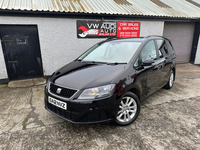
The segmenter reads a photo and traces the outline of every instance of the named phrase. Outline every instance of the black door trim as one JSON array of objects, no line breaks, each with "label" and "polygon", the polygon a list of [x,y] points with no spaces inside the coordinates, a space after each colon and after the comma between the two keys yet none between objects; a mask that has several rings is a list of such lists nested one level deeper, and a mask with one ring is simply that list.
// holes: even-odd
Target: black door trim
[{"label": "black door trim", "polygon": [[194,64],[197,50],[199,40],[200,32],[200,22],[196,22],[195,25],[195,27],[193,39],[192,49],[191,52],[190,63]]}]

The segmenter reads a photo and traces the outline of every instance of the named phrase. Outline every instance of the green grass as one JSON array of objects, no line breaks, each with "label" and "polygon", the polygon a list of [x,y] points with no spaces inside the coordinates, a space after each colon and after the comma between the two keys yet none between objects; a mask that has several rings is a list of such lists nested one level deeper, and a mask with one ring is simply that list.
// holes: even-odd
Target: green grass
[{"label": "green grass", "polygon": [[28,118],[25,118],[23,122],[22,121],[23,130],[27,129],[26,128],[26,124],[28,120]]}]

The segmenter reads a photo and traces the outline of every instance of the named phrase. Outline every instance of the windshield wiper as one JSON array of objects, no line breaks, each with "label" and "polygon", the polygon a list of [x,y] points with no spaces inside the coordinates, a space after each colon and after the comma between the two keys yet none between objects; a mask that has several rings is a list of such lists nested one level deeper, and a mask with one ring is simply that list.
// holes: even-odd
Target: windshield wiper
[{"label": "windshield wiper", "polygon": [[89,61],[79,60],[75,60],[78,61],[85,63],[97,63],[94,61]]},{"label": "windshield wiper", "polygon": [[96,63],[106,64],[108,62],[104,62],[94,61],[86,61],[82,60],[81,62],[86,63],[91,63],[98,64]]},{"label": "windshield wiper", "polygon": [[128,64],[126,63],[121,63],[116,62],[112,63],[107,63],[107,65],[113,65],[124,64]]},{"label": "windshield wiper", "polygon": [[113,62],[109,63],[111,62],[106,62],[92,61],[86,61],[82,60],[78,60],[76,61],[80,61],[84,63],[88,63],[99,64],[97,63],[102,64],[113,65],[126,64],[128,63],[125,63]]}]

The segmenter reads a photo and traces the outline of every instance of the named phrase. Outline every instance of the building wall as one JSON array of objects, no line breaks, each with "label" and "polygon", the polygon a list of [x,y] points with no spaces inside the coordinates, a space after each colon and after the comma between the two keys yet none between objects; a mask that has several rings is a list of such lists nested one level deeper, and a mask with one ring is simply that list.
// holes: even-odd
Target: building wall
[{"label": "building wall", "polygon": [[0,43],[0,79],[7,79],[8,77],[5,64],[4,57],[2,49],[1,42]]},{"label": "building wall", "polygon": [[199,39],[197,48],[195,60],[194,64],[200,64],[200,36]]},{"label": "building wall", "polygon": [[177,62],[180,63],[188,63],[190,60],[190,56],[192,48],[193,39],[195,26],[195,23],[173,22],[165,22],[164,31],[163,35],[169,39],[170,39],[174,47],[177,57]]},{"label": "building wall", "polygon": [[[40,46],[44,71],[44,75],[49,75],[59,68],[73,60],[83,53],[83,52],[96,43],[103,40],[102,38],[96,39],[77,39],[76,21],[81,19],[57,18],[24,17],[4,16],[0,16],[1,25],[11,24],[14,25],[37,25],[38,27]],[[136,21],[141,23],[140,36],[144,37],[148,35],[163,35],[164,21],[149,21],[129,20],[126,21]],[[8,78],[6,70],[5,63],[2,52],[2,48],[0,45],[0,79],[4,78]]]}]

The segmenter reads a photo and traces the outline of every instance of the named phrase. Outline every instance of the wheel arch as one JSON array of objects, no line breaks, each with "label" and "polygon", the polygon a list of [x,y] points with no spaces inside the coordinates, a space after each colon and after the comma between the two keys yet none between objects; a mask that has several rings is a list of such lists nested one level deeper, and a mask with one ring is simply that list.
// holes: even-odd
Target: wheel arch
[{"label": "wheel arch", "polygon": [[141,100],[140,97],[141,99],[140,94],[140,93],[138,89],[134,88],[133,88],[129,90],[131,92],[135,94],[136,94],[139,99],[140,100]]}]

